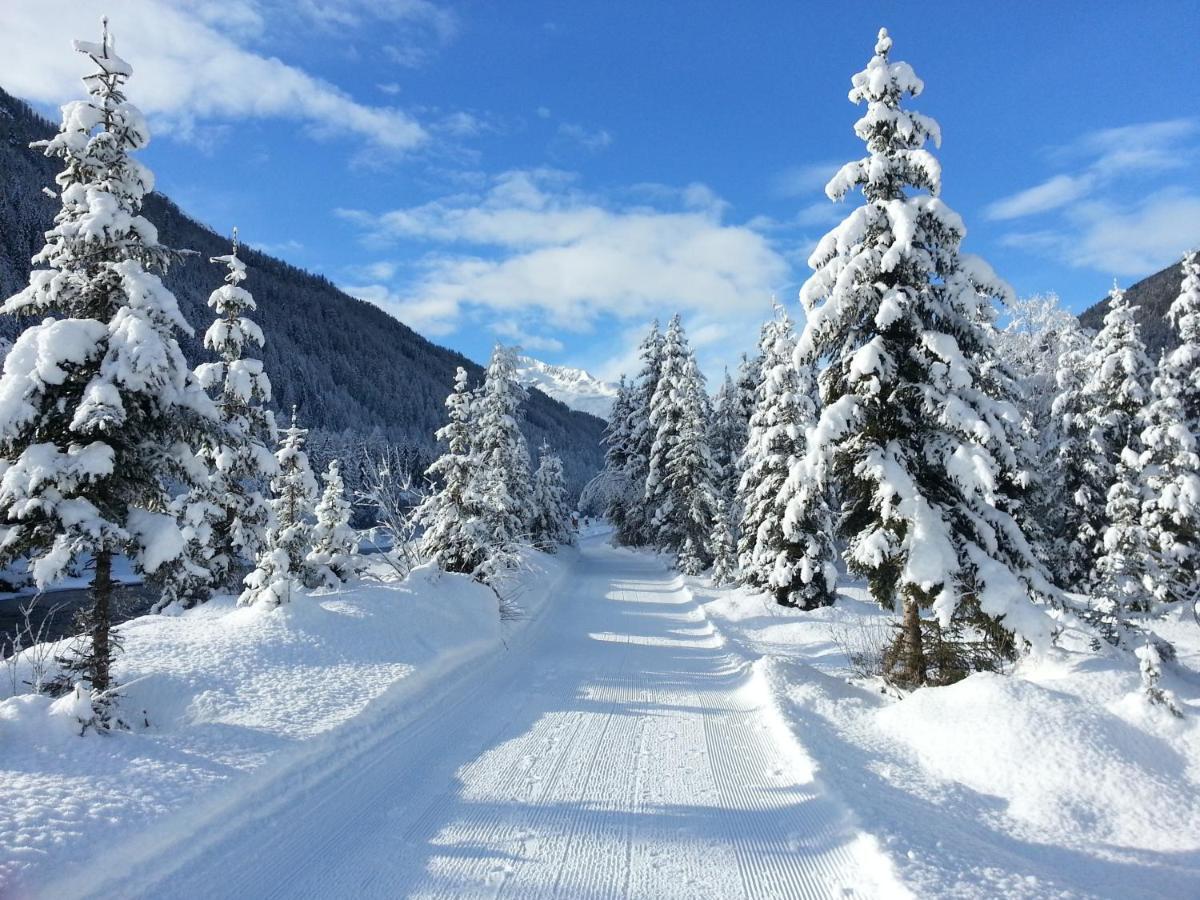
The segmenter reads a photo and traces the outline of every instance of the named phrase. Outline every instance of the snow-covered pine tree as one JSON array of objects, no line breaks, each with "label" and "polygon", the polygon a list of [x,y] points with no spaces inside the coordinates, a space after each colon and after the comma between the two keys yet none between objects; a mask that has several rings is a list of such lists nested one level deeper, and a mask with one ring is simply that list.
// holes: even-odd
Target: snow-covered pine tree
[{"label": "snow-covered pine tree", "polygon": [[678,438],[668,456],[668,485],[674,499],[672,505],[676,513],[674,525],[668,525],[667,533],[685,534],[684,550],[681,554],[681,570],[688,574],[698,574],[711,562],[712,554],[709,544],[715,521],[719,496],[719,473],[713,462],[708,442],[712,412],[703,377],[693,353],[689,352],[685,361],[680,399],[683,405],[683,415]]},{"label": "snow-covered pine tree", "polygon": [[1104,552],[1105,532],[1111,522],[1107,510],[1109,490],[1119,481],[1119,465],[1126,448],[1140,453],[1140,436],[1153,368],[1142,341],[1134,307],[1129,302],[1124,292],[1115,286],[1110,294],[1102,329],[1094,336],[1086,362],[1088,376],[1082,391],[1082,426],[1087,429],[1083,449],[1080,484],[1071,498],[1079,509],[1078,543],[1090,550],[1089,582],[1095,584],[1100,578],[1094,564]]},{"label": "snow-covered pine tree", "polygon": [[1053,515],[1048,521],[1048,556],[1055,583],[1066,589],[1082,590],[1090,577],[1094,561],[1094,536],[1087,524],[1100,498],[1092,494],[1087,468],[1089,427],[1086,412],[1085,390],[1089,375],[1090,341],[1081,338],[1065,347],[1059,359],[1056,376],[1056,392],[1051,409],[1052,424],[1042,437],[1050,456],[1046,492],[1052,500]]},{"label": "snow-covered pine tree", "polygon": [[457,371],[453,389],[446,401],[449,420],[435,435],[445,448],[443,453],[427,470],[427,477],[437,485],[415,513],[416,521],[425,527],[421,543],[421,555],[445,571],[473,574],[485,559],[487,545],[480,522],[479,499],[474,491],[475,464],[472,453],[473,399],[466,370],[460,367]]},{"label": "snow-covered pine tree", "polygon": [[709,439],[709,444],[717,476],[716,486],[720,496],[730,503],[735,496],[740,473],[738,463],[747,441],[749,417],[746,413],[739,387],[727,371],[714,400]]},{"label": "snow-covered pine tree", "polygon": [[293,407],[290,426],[283,431],[275,458],[279,471],[270,483],[272,494],[270,504],[272,516],[255,568],[244,580],[245,589],[239,598],[239,605],[263,603],[275,606],[290,601],[293,590],[299,585],[316,586],[315,574],[308,562],[308,555],[312,547],[312,515],[317,496],[317,485],[304,448],[308,430],[298,426],[296,412]]},{"label": "snow-covered pine tree", "polygon": [[707,443],[709,411],[703,378],[688,347],[680,317],[676,314],[671,320],[664,340],[658,384],[651,401],[649,422],[655,431],[645,485],[645,500],[654,511],[651,522],[655,547],[678,554],[680,570],[693,575],[703,570],[710,558],[707,547],[715,511],[715,471]]},{"label": "snow-covered pine tree", "polygon": [[3,313],[41,319],[22,333],[5,359],[0,385],[0,513],[5,527],[0,564],[25,554],[31,560],[33,577],[41,587],[55,580],[73,561],[86,554],[94,559],[91,608],[82,627],[89,639],[81,656],[67,663],[88,682],[101,722],[107,721],[112,682],[113,641],[109,631],[113,556],[127,554],[141,572],[152,574],[182,551],[183,539],[168,508],[167,480],[188,476],[192,452],[187,442],[215,420],[216,412],[191,375],[174,335],[191,332],[171,293],[151,270],[165,268],[173,255],[158,243],[156,229],[140,213],[144,195],[154,187],[152,173],[130,155],[146,145],[150,135],[140,111],[123,94],[132,67],[116,54],[105,22],[101,43],[75,42],[74,49],[90,58],[97,70],[84,78],[89,98],[64,105],[58,134],[36,145],[65,164],[56,181],[62,206],[35,262],[28,286],[2,304]]},{"label": "snow-covered pine tree", "polygon": [[605,515],[619,537],[624,534],[631,504],[634,500],[629,479],[629,463],[631,454],[633,393],[623,373],[619,381],[610,418],[602,439],[605,449],[605,464],[602,473],[597,477],[604,482],[603,491],[606,498]]},{"label": "snow-covered pine tree", "polygon": [[647,480],[656,431],[650,420],[651,406],[661,375],[665,339],[660,330],[658,321],[654,320],[639,349],[642,368],[631,390],[629,417],[629,448],[627,456],[627,470],[632,500],[628,506],[623,529],[616,536],[619,543],[629,546],[647,546],[653,539],[653,521],[655,510],[647,494]]},{"label": "snow-covered pine tree", "polygon": [[315,521],[311,532],[312,548],[305,559],[315,585],[334,588],[347,581],[359,571],[361,559],[358,555],[358,538],[350,524],[352,506],[347,497],[339,461],[335,459],[330,462],[324,477],[324,489],[314,511]]},{"label": "snow-covered pine tree", "polygon": [[[1142,461],[1138,452],[1131,448],[1125,448],[1118,461],[1115,473],[1115,482],[1107,493],[1105,510],[1106,526],[1101,538],[1099,558],[1096,563],[1096,577],[1098,592],[1111,606],[1111,611],[1117,622],[1124,622],[1130,613],[1145,613],[1149,607],[1151,595],[1146,583],[1146,576],[1153,567],[1148,557],[1149,542],[1141,520],[1144,492],[1141,476]],[[1114,630],[1112,638],[1119,637]]]},{"label": "snow-covered pine tree", "polygon": [[271,399],[271,386],[260,359],[242,358],[247,346],[264,346],[262,330],[244,314],[256,308],[252,295],[242,286],[247,269],[238,256],[239,240],[234,228],[231,253],[209,260],[227,267],[224,283],[211,293],[207,303],[218,315],[205,334],[204,346],[221,358],[196,368],[197,379],[207,391],[219,391],[215,401],[220,425],[202,436],[197,457],[204,474],[172,503],[186,541],[186,552],[173,563],[159,607],[175,602],[187,607],[206,600],[214,589],[233,587],[256,562],[271,514],[261,489],[278,470],[269,446],[278,440],[274,413],[265,406]]},{"label": "snow-covered pine tree", "polygon": [[1145,448],[1144,473],[1147,492],[1141,516],[1147,539],[1156,563],[1150,574],[1153,595],[1160,601],[1200,600],[1200,255],[1192,251],[1183,257],[1181,292],[1168,311],[1168,318],[1180,337],[1180,345],[1162,358],[1152,385],[1152,397],[1141,438]]},{"label": "snow-covered pine tree", "polygon": [[515,358],[512,350],[497,344],[486,371],[485,380],[475,400],[473,449],[476,471],[471,486],[479,501],[479,519],[488,548],[490,570],[506,567],[517,544],[528,540],[533,508],[528,446],[519,426],[526,390],[515,377]]},{"label": "snow-covered pine tree", "polygon": [[[1062,540],[1063,535],[1075,533],[1068,519],[1072,506],[1064,501],[1065,492],[1059,478],[1060,453],[1071,438],[1062,432],[1060,418],[1054,414],[1054,403],[1058,393],[1057,378],[1060,368],[1066,365],[1066,354],[1086,348],[1088,340],[1077,318],[1063,307],[1055,294],[1047,294],[1011,299],[1003,312],[1004,327],[996,333],[996,350],[1009,372],[1008,383],[1018,390],[1015,400],[1022,413],[1027,440],[1029,481],[1018,520],[1040,559],[1047,563],[1058,584],[1064,588],[1072,585],[1056,562],[1063,556],[1069,557],[1069,543]],[[1076,380],[1065,372],[1067,383]]]},{"label": "snow-covered pine tree", "polygon": [[713,559],[711,582],[713,586],[718,587],[734,583],[738,580],[737,552],[730,512],[730,506],[724,498],[718,498],[713,530],[709,543]]},{"label": "snow-covered pine tree", "polygon": [[[987,322],[991,313],[990,299],[1011,293],[984,262],[958,252],[966,230],[960,218],[939,199],[941,166],[923,144],[941,137],[934,120],[901,107],[904,95],[918,96],[924,86],[907,63],[889,61],[892,39],[881,29],[871,62],[853,78],[849,100],[868,104],[854,131],[867,143],[868,157],[845,165],[825,188],[834,201],[861,185],[866,201],[820,241],[809,262],[815,271],[800,292],[808,320],[797,349],[797,365],[828,361],[820,377],[823,410],[812,436],[811,469],[837,481],[842,502],[841,526],[849,542],[847,565],[866,578],[877,601],[902,613],[902,627],[886,662],[890,678],[907,686],[962,677],[961,661],[948,652],[941,665],[942,639],[966,623],[988,634],[999,651],[1012,650],[1010,631],[1034,642],[1049,637],[1049,620],[1031,603],[1031,592],[1054,592],[1012,514],[1020,417],[1012,404],[989,395],[980,369],[995,357]],[[938,640],[927,647],[926,631]],[[931,608],[932,622],[921,614]]]},{"label": "snow-covered pine tree", "polygon": [[543,443],[540,452],[539,464],[534,476],[533,498],[534,510],[531,531],[534,546],[549,552],[555,552],[558,546],[571,544],[573,540],[570,522],[571,513],[566,500],[566,489],[561,459],[552,452],[548,444]]},{"label": "snow-covered pine tree", "polygon": [[810,609],[832,603],[837,578],[833,565],[832,527],[821,480],[801,471],[806,449],[806,430],[815,423],[817,411],[811,363],[797,366],[794,361],[796,342],[793,325],[785,310],[776,303],[774,317],[763,326],[760,341],[760,383],[756,391],[756,407],[751,416],[748,444],[742,459],[743,474],[738,489],[743,514],[739,558],[744,582],[772,593],[779,604]]}]

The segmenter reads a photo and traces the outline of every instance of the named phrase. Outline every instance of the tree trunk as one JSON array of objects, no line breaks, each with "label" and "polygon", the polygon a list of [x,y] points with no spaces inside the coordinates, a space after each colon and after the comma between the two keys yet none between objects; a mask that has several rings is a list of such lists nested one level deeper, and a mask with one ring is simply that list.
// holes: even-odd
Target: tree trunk
[{"label": "tree trunk", "polygon": [[92,586],[91,647],[88,676],[94,693],[102,693],[110,689],[112,653],[110,638],[112,581],[112,556],[110,551],[104,550],[97,553],[95,561],[96,568]]},{"label": "tree trunk", "polygon": [[919,687],[927,683],[927,662],[924,651],[921,623],[920,606],[917,597],[905,597],[903,615],[900,631],[886,653],[884,660],[884,674],[888,680],[902,687],[909,688]]}]

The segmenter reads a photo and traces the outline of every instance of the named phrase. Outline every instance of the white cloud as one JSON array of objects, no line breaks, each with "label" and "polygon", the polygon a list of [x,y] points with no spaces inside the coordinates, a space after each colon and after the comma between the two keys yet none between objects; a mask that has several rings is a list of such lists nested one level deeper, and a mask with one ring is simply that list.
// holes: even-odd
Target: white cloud
[{"label": "white cloud", "polygon": [[[297,121],[316,137],[354,136],[391,151],[409,150],[427,140],[426,130],[408,114],[398,108],[360,103],[333,85],[275,57],[259,54],[238,42],[252,41],[267,25],[284,27],[286,17],[270,3],[233,3],[223,15],[224,5],[175,3],[162,0],[110,0],[104,6],[119,53],[134,66],[129,97],[158,123],[174,129],[196,128],[196,124],[252,118],[275,118]],[[12,0],[4,5],[4,25],[0,30],[0,58],[4,58],[4,87],[16,94],[39,102],[58,103],[81,95],[80,77],[88,71],[89,61],[70,50],[71,39],[98,40],[98,14],[93,6],[69,0]],[[364,2],[308,3],[294,7],[299,14],[328,26],[352,24],[376,7]],[[395,16],[408,9],[418,16],[428,3],[400,3],[386,6]]]},{"label": "white cloud", "polygon": [[593,153],[606,149],[613,143],[613,136],[606,130],[602,129],[590,130],[581,125],[569,123],[560,123],[557,134],[558,143],[574,145]]},{"label": "white cloud", "polygon": [[1095,180],[1089,175],[1074,176],[1064,175],[1057,175],[1040,184],[988,205],[985,213],[988,218],[994,220],[1006,220],[1026,216],[1059,208],[1083,196]]},{"label": "white cloud", "polygon": [[555,338],[532,333],[514,319],[503,319],[492,323],[490,327],[493,333],[505,339],[509,343],[514,343],[526,351],[543,352],[559,352],[563,350],[564,346],[563,342]]},{"label": "white cloud", "polygon": [[1007,245],[1028,248],[1058,256],[1074,266],[1085,267],[1124,277],[1140,278],[1177,260],[1184,251],[1200,244],[1200,197],[1188,193],[1158,193],[1137,204],[1122,208],[1106,202],[1091,202],[1078,205],[1068,213],[1069,228],[1061,230],[1048,229],[1007,235],[1003,240]]},{"label": "white cloud", "polygon": [[456,329],[468,311],[482,312],[497,321],[535,322],[566,333],[587,331],[602,323],[639,324],[681,310],[713,357],[731,352],[726,337],[750,341],[768,310],[770,293],[791,278],[790,265],[763,235],[745,226],[724,221],[726,204],[709,189],[698,184],[679,190],[672,206],[620,205],[580,190],[573,175],[555,170],[512,171],[493,178],[485,191],[455,194],[426,204],[377,214],[343,210],[338,214],[364,229],[364,237],[375,247],[397,241],[430,243],[433,247],[403,282],[375,281],[345,289],[386,308],[406,322],[429,333],[444,334]]},{"label": "white cloud", "polygon": [[[992,203],[985,211],[989,219],[1003,221],[1040,216],[1039,227],[1009,233],[1001,239],[1006,245],[1028,249],[1072,265],[1126,277],[1141,277],[1175,260],[1180,253],[1200,240],[1200,196],[1196,195],[1190,167],[1200,146],[1200,120],[1174,119],[1098,130],[1054,151],[1055,160],[1077,162],[1078,170],[1072,174],[1058,174],[1037,185]],[[1164,191],[1163,184],[1178,184]]]}]

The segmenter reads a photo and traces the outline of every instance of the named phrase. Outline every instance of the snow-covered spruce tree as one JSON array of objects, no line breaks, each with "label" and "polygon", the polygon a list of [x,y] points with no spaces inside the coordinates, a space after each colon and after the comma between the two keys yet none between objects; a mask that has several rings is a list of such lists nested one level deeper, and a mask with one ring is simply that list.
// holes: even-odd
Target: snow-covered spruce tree
[{"label": "snow-covered spruce tree", "polygon": [[709,543],[713,559],[711,581],[713,586],[718,587],[734,583],[738,580],[737,552],[730,512],[730,506],[724,498],[718,498],[713,530]]},{"label": "snow-covered spruce tree", "polygon": [[1142,341],[1134,307],[1129,303],[1124,292],[1114,286],[1110,294],[1102,329],[1094,337],[1085,363],[1088,375],[1082,391],[1081,406],[1082,427],[1086,428],[1080,473],[1081,483],[1071,498],[1080,510],[1077,542],[1090,550],[1089,583],[1094,584],[1100,579],[1094,564],[1104,552],[1105,532],[1111,521],[1107,509],[1109,491],[1119,479],[1119,465],[1126,448],[1139,452],[1143,415],[1148,400],[1153,368]]},{"label": "snow-covered spruce tree", "polygon": [[531,535],[535,547],[554,553],[558,546],[572,544],[573,538],[570,523],[571,512],[566,501],[566,489],[562,461],[544,442],[540,451],[539,464],[533,478],[533,496],[534,514],[531,527]]},{"label": "snow-covered spruce tree", "polygon": [[627,546],[646,546],[651,544],[654,536],[653,521],[655,509],[647,494],[647,483],[656,430],[650,421],[651,406],[661,376],[665,339],[660,331],[658,321],[654,320],[639,349],[642,368],[631,392],[629,416],[629,448],[627,458],[627,470],[632,498],[628,506],[623,529],[616,533],[617,541]]},{"label": "snow-covered spruce tree", "polygon": [[709,444],[717,477],[716,488],[721,497],[730,502],[735,498],[740,471],[738,463],[747,441],[749,417],[746,413],[739,387],[727,372],[714,400],[709,438]]},{"label": "snow-covered spruce tree", "polygon": [[271,481],[271,520],[255,568],[244,580],[245,589],[239,598],[239,605],[262,603],[274,606],[290,601],[292,593],[299,585],[315,586],[317,581],[308,557],[312,544],[312,515],[317,496],[317,485],[304,449],[307,431],[297,425],[296,411],[293,407],[290,426],[284,430],[275,457],[279,472]]},{"label": "snow-covered spruce tree", "polygon": [[476,467],[471,486],[479,501],[479,521],[489,550],[485,567],[490,571],[507,567],[512,560],[516,546],[528,540],[533,508],[528,446],[519,426],[526,390],[515,377],[515,358],[512,350],[497,344],[486,371],[485,380],[475,400],[472,453]]},{"label": "snow-covered spruce tree", "polygon": [[776,305],[774,318],[764,325],[760,339],[760,378],[747,446],[742,459],[743,474],[738,488],[743,515],[739,557],[744,582],[771,593],[780,604],[810,609],[832,603],[836,585],[831,524],[822,481],[803,470],[807,429],[815,423],[817,410],[811,363],[798,367],[794,361],[796,341],[792,322],[783,308]]},{"label": "snow-covered spruce tree", "polygon": [[[996,349],[1010,375],[1007,381],[1018,389],[1018,395],[1014,398],[1022,414],[1028,449],[1027,469],[1031,477],[1017,518],[1040,559],[1047,563],[1059,587],[1070,587],[1071,583],[1056,562],[1063,556],[1070,556],[1062,536],[1073,533],[1069,519],[1071,504],[1064,502],[1065,493],[1059,478],[1059,455],[1069,438],[1060,428],[1061,420],[1054,412],[1054,403],[1058,393],[1057,378],[1060,368],[1066,364],[1066,354],[1086,348],[1088,338],[1076,317],[1062,307],[1056,294],[1047,294],[1011,299],[1002,314],[1003,326],[996,334]],[[1076,379],[1067,375],[1068,383]]]},{"label": "snow-covered spruce tree", "polygon": [[187,479],[192,452],[187,442],[216,418],[212,405],[192,377],[174,335],[191,332],[173,296],[151,270],[165,268],[172,254],[158,243],[156,228],[139,214],[144,195],[153,187],[152,174],[129,154],[147,145],[149,134],[141,113],[126,100],[123,87],[132,70],[115,52],[106,22],[101,43],[75,42],[74,47],[93,61],[98,69],[84,79],[89,98],[65,104],[58,135],[36,145],[65,165],[56,180],[62,205],[26,288],[3,303],[4,314],[44,318],[24,331],[6,357],[0,385],[0,512],[4,527],[0,564],[28,555],[36,584],[46,586],[85,553],[93,558],[92,605],[82,624],[88,639],[80,656],[66,663],[88,683],[100,722],[108,721],[114,646],[110,628],[113,556],[124,553],[148,576],[180,553],[184,541],[168,509],[167,479]]},{"label": "snow-covered spruce tree", "polygon": [[692,575],[701,572],[711,558],[707,547],[715,513],[716,473],[707,443],[709,411],[703,378],[688,347],[680,318],[677,314],[670,322],[663,345],[662,362],[657,388],[651,402],[649,421],[655,432],[645,486],[645,499],[654,511],[651,521],[655,547],[678,555],[680,570]]},{"label": "snow-covered spruce tree", "polygon": [[449,420],[435,435],[445,448],[442,454],[427,470],[427,476],[436,486],[415,513],[416,521],[425,527],[421,542],[421,557],[432,560],[441,570],[468,574],[476,572],[486,557],[486,543],[480,522],[479,499],[473,489],[475,467],[471,447],[473,427],[473,399],[466,370],[460,367],[457,371],[453,389],[446,401]]},{"label": "snow-covered spruce tree", "polygon": [[1048,521],[1048,559],[1056,584],[1065,589],[1083,590],[1091,574],[1094,561],[1094,535],[1088,525],[1092,511],[1101,500],[1090,487],[1087,463],[1089,428],[1086,413],[1085,390],[1089,376],[1088,363],[1091,341],[1079,340],[1065,348],[1060,356],[1056,376],[1056,392],[1051,409],[1052,424],[1042,436],[1050,456],[1046,489],[1053,506],[1053,516]]},{"label": "snow-covered spruce tree", "polygon": [[1145,417],[1145,427],[1141,435],[1144,450],[1143,471],[1147,491],[1140,519],[1156,564],[1149,574],[1153,595],[1160,601],[1200,600],[1200,255],[1192,251],[1183,258],[1181,292],[1168,311],[1168,318],[1179,335],[1180,345],[1161,359],[1151,388],[1152,400]]},{"label": "snow-covered spruce tree", "polygon": [[359,571],[361,560],[358,554],[358,538],[350,523],[352,506],[347,496],[337,459],[331,461],[324,475],[324,488],[314,511],[315,521],[311,532],[312,548],[305,559],[315,585],[333,588],[347,581]]},{"label": "snow-covered spruce tree", "polygon": [[617,535],[624,534],[631,504],[634,500],[629,479],[629,467],[632,438],[632,424],[633,394],[624,374],[622,373],[608,424],[603,435],[602,442],[605,448],[605,463],[603,471],[596,477],[604,482],[602,489],[606,498],[605,515]]},{"label": "snow-covered spruce tree", "polygon": [[960,218],[939,199],[941,166],[923,144],[941,137],[935,121],[901,107],[902,97],[919,94],[924,86],[907,63],[889,61],[892,39],[881,29],[871,62],[852,79],[851,102],[868,104],[854,131],[867,143],[868,157],[843,166],[825,189],[835,201],[860,185],[866,201],[820,242],[809,261],[815,271],[800,292],[808,320],[797,349],[797,365],[826,361],[820,380],[823,409],[810,446],[811,470],[838,482],[850,569],[866,577],[878,602],[901,613],[902,625],[885,662],[889,678],[906,686],[955,679],[986,659],[964,660],[954,636],[965,624],[987,637],[994,652],[1014,653],[1011,632],[1034,642],[1048,637],[1049,621],[1031,602],[1033,592],[1054,592],[1012,514],[1019,472],[1015,444],[1020,438],[1020,415],[1010,402],[989,395],[980,370],[996,356],[987,327],[992,299],[1011,293],[984,262],[958,252],[966,230]]},{"label": "snow-covered spruce tree", "polygon": [[[1151,598],[1145,577],[1152,568],[1148,555],[1148,541],[1141,519],[1144,491],[1141,478],[1141,457],[1135,449],[1125,448],[1117,464],[1114,483],[1107,493],[1105,511],[1107,524],[1101,537],[1100,554],[1096,564],[1097,593],[1108,603],[1117,623],[1124,623],[1130,613],[1142,613],[1148,610]],[[1109,630],[1109,637],[1116,642],[1120,635],[1114,630]]]},{"label": "snow-covered spruce tree", "polygon": [[[708,442],[712,412],[703,376],[699,369],[694,354],[689,352],[685,362],[683,387],[680,392],[684,412],[678,438],[668,456],[668,484],[673,498],[674,524],[667,522],[667,534],[685,534],[685,551],[682,555],[681,571],[696,575],[711,563],[712,553],[709,544],[715,521],[719,496],[719,473],[713,462]],[[688,542],[696,549],[686,550]]]},{"label": "snow-covered spruce tree", "polygon": [[196,368],[197,379],[207,391],[217,390],[216,403],[220,424],[202,436],[197,456],[204,473],[191,488],[172,503],[186,541],[185,553],[172,564],[159,607],[175,602],[187,607],[206,600],[214,589],[232,588],[256,562],[271,514],[261,489],[276,473],[277,465],[269,447],[278,440],[274,413],[265,406],[271,399],[271,385],[260,359],[242,358],[247,346],[264,346],[262,330],[244,314],[256,308],[252,295],[241,286],[246,277],[246,266],[238,257],[239,243],[235,227],[231,253],[210,260],[227,268],[224,284],[212,292],[207,303],[218,315],[205,334],[204,346],[221,358]]}]

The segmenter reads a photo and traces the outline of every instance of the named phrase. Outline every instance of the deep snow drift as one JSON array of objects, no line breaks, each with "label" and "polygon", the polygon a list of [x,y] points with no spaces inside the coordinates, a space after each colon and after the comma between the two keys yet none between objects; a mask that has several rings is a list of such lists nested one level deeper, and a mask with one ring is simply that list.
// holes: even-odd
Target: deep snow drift
[{"label": "deep snow drift", "polygon": [[1196,896],[1200,881],[1200,628],[1181,610],[1159,630],[1180,648],[1179,664],[1168,667],[1163,682],[1178,694],[1186,716],[1179,720],[1145,700],[1134,658],[1111,651],[1088,652],[1083,635],[1068,635],[1063,648],[1021,661],[1010,674],[977,673],[952,686],[922,689],[899,700],[874,679],[856,676],[848,656],[877,649],[891,636],[889,621],[861,588],[844,588],[836,606],[811,612],[786,611],[764,597],[743,590],[713,591],[696,582],[693,587],[715,627],[752,660],[762,693],[815,760],[822,778],[895,859],[902,879],[920,896],[1012,897],[1089,896],[1122,898]]},{"label": "deep snow drift", "polygon": [[[80,737],[69,697],[57,701],[27,693],[0,702],[0,896],[19,895],[148,827],[167,814],[199,801],[226,802],[251,773],[266,779],[320,752],[321,742],[350,723],[368,733],[376,719],[411,714],[458,668],[504,650],[504,640],[536,616],[566,567],[571,549],[558,558],[533,553],[519,589],[525,618],[501,622],[495,593],[463,576],[443,574],[428,566],[415,570],[404,584],[364,579],[337,591],[309,593],[278,609],[236,607],[228,596],[176,616],[144,616],[119,627],[124,646],[115,672],[123,694],[118,708],[130,731]],[[0,698],[12,692],[7,672],[0,666]],[[373,574],[386,579],[389,570],[378,563]],[[18,683],[28,678],[28,667],[17,673]]]}]

